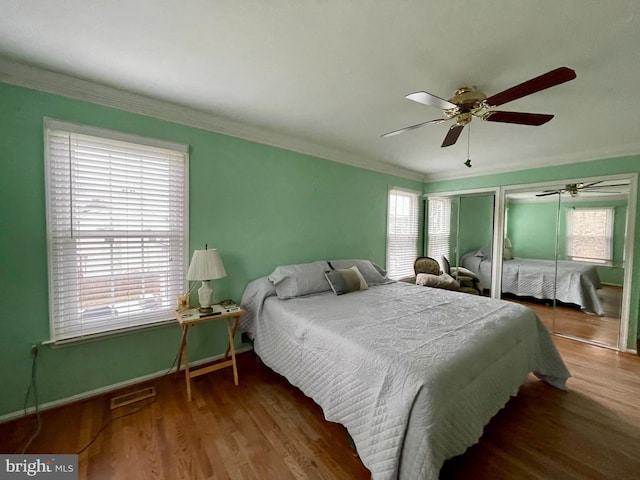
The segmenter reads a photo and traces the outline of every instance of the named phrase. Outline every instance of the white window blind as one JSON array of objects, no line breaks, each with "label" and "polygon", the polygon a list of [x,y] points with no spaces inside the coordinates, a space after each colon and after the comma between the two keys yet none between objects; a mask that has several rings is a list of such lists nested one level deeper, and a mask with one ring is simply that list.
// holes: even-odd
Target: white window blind
[{"label": "white window blind", "polygon": [[184,293],[188,223],[187,182],[188,147],[47,119],[45,124],[46,186],[49,271],[50,322],[52,341],[66,340],[166,321],[173,318],[176,295]]},{"label": "white window blind", "polygon": [[610,265],[612,261],[612,246],[614,210],[611,206],[603,208],[567,208],[567,255],[569,259]]},{"label": "white window blind", "polygon": [[413,267],[417,255],[418,239],[418,218],[419,214],[418,203],[419,193],[404,190],[390,189],[388,199],[387,240],[387,264],[388,276],[393,279],[397,279],[414,274]]},{"label": "white window blind", "polygon": [[451,218],[451,203],[450,198],[428,197],[427,255],[433,258],[439,262],[442,269],[442,256],[446,256],[450,260],[450,238],[451,234],[450,230]]}]

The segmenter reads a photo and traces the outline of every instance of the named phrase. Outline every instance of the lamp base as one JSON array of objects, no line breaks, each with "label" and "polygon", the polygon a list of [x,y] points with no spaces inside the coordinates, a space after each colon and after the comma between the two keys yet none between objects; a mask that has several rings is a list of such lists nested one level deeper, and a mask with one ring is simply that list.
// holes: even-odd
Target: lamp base
[{"label": "lamp base", "polygon": [[199,308],[200,313],[212,313],[211,300],[212,290],[209,285],[210,280],[203,280],[201,286],[198,290],[199,300],[200,307]]}]

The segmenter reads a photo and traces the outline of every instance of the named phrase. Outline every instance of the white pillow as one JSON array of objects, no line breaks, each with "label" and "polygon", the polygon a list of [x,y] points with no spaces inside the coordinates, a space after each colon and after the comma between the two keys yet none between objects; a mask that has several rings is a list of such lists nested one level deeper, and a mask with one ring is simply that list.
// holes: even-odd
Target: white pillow
[{"label": "white pillow", "polygon": [[268,278],[274,284],[277,296],[281,299],[286,299],[331,290],[324,275],[325,270],[326,271],[331,269],[326,261],[317,261],[310,263],[278,266]]},{"label": "white pillow", "polygon": [[459,290],[460,286],[458,282],[454,278],[449,275],[445,273],[438,275],[429,274],[423,273],[419,273],[416,277],[416,285],[426,286],[435,288],[439,288],[449,290]]},{"label": "white pillow", "polygon": [[329,262],[334,269],[345,269],[356,266],[369,286],[379,285],[393,282],[388,277],[381,275],[379,271],[374,266],[371,261],[362,259],[348,259],[346,260],[332,260]]}]

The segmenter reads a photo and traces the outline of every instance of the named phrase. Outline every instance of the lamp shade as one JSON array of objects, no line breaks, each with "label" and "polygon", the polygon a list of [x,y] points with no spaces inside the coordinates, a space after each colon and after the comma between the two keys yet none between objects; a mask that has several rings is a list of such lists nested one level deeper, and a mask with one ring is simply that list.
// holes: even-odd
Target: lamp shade
[{"label": "lamp shade", "polygon": [[505,237],[504,242],[504,247],[508,248],[512,248],[512,244],[509,238],[507,237]]},{"label": "lamp shade", "polygon": [[206,250],[195,250],[187,273],[187,280],[200,281],[223,278],[227,275],[223,264],[217,249],[208,249]]}]

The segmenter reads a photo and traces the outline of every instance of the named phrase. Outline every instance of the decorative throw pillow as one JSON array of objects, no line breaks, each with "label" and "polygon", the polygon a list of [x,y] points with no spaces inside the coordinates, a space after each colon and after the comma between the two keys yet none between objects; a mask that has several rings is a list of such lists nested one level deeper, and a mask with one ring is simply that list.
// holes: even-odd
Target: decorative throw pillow
[{"label": "decorative throw pillow", "polygon": [[458,282],[454,278],[449,275],[444,273],[440,275],[427,274],[423,273],[419,273],[416,277],[416,285],[426,286],[436,288],[451,290],[459,290],[460,286]]},{"label": "decorative throw pillow", "polygon": [[324,277],[324,272],[330,268],[326,261],[317,261],[312,263],[278,266],[268,278],[274,284],[278,298],[285,299],[327,291],[329,287]]},{"label": "decorative throw pillow", "polygon": [[361,290],[368,290],[368,285],[364,278],[356,266],[353,266],[347,269],[328,270],[324,274],[332,290],[336,295],[340,295],[351,292]]}]

